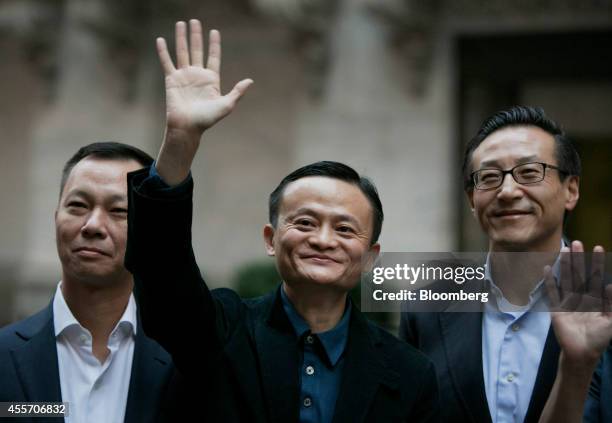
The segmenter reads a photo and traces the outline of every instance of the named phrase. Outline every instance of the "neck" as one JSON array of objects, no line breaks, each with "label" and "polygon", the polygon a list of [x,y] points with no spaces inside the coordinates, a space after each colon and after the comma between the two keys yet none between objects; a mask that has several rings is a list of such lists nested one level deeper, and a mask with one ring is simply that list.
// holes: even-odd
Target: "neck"
[{"label": "neck", "polygon": [[493,279],[502,292],[507,301],[515,305],[525,305],[529,303],[529,296],[537,284],[544,278],[544,267],[548,265],[552,266],[556,259],[560,250],[561,238],[559,237],[552,248],[553,241],[546,246],[533,246],[529,248],[514,249],[491,245],[490,256],[490,269]]},{"label": "neck", "polygon": [[528,243],[514,242],[501,242],[490,240],[489,245],[489,252],[511,252],[534,253],[559,253],[562,240],[562,230],[560,228],[545,239],[535,242]]},{"label": "neck", "polygon": [[92,334],[92,341],[95,356],[102,361],[108,353],[107,346],[109,336],[126,309],[133,287],[132,277],[120,283],[98,286],[70,279],[64,276],[61,286],[62,292],[67,305],[78,322]]},{"label": "neck", "polygon": [[296,286],[291,286],[284,282],[282,288],[300,316],[306,321],[313,333],[319,333],[327,331],[334,328],[341,319],[344,313],[346,304],[347,293],[343,291],[333,290],[327,287],[309,286],[300,285]]}]

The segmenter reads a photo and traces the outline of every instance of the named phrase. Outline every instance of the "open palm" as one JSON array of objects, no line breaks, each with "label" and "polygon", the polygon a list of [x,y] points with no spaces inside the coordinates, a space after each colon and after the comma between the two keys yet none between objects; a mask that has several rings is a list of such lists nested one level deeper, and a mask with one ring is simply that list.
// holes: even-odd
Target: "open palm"
[{"label": "open palm", "polygon": [[209,49],[206,67],[204,67],[203,41],[201,23],[197,20],[190,20],[190,43],[187,42],[187,30],[185,22],[177,22],[176,27],[176,67],[173,62],[168,51],[164,38],[158,38],[156,44],[161,65],[165,76],[166,98],[166,115],[168,128],[172,130],[182,130],[188,132],[202,132],[213,125],[232,111],[236,103],[251,84],[253,80],[247,79],[238,82],[228,94],[222,96],[220,87],[221,39],[218,31],[212,30],[209,36]]},{"label": "open palm", "polygon": [[609,344],[612,337],[612,313],[608,312],[604,312],[586,311],[587,312],[553,312],[551,317],[557,339],[567,357],[572,360],[584,360],[593,361],[598,359],[601,354]]},{"label": "open palm", "polygon": [[612,312],[610,308],[610,299],[612,299],[612,286],[603,287],[604,250],[600,247],[596,247],[593,254],[590,279],[587,285],[584,267],[584,251],[581,243],[574,241],[570,250],[565,246],[561,253],[560,262],[561,270],[558,285],[555,281],[549,268],[545,279],[545,283],[551,306],[551,318],[557,339],[565,355],[568,359],[577,361],[586,360],[590,362],[597,360],[612,338]]}]

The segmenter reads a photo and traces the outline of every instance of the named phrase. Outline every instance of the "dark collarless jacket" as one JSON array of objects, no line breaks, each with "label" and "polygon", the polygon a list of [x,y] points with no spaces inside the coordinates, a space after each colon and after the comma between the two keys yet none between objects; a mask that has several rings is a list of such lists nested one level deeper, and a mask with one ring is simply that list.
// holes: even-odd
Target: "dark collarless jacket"
[{"label": "dark collarless jacket", "polygon": [[[152,198],[139,188],[141,181],[149,174],[147,169],[129,175],[130,192],[128,242],[125,266],[135,275],[136,292],[145,331],[169,351],[181,373],[199,381],[201,404],[209,421],[262,423],[266,422],[285,423],[298,422],[300,401],[299,372],[300,355],[298,340],[283,308],[278,290],[262,297],[245,300],[229,289],[209,291],[196,264],[191,244],[192,190],[177,198]],[[357,309],[353,307],[343,373],[333,422],[427,422],[437,420],[438,405],[435,372],[430,361],[412,347],[400,341],[368,321]]]},{"label": "dark collarless jacket", "polygon": [[[52,302],[45,309],[30,317],[2,328],[0,332],[0,402],[62,402],[57,352],[53,318]],[[145,336],[139,324],[136,334],[127,403],[124,421],[129,423],[162,421],[166,408],[171,406],[168,395],[179,395],[180,377],[176,374],[169,354],[154,341]],[[15,422],[63,422],[63,418],[16,418]]]},{"label": "dark collarless jacket", "polygon": [[[441,407],[440,421],[452,423],[491,423],[491,418],[486,397],[483,372],[482,349],[482,312],[409,312],[401,314],[400,337],[426,354],[434,363],[437,373]],[[551,326],[547,336],[532,395],[525,419],[525,423],[537,423],[555,379],[560,349]]]}]

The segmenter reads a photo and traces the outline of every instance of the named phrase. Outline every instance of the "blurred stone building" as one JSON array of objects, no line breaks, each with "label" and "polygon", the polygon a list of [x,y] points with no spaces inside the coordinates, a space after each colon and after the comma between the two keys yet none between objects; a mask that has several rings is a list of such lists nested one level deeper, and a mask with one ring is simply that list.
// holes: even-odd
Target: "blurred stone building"
[{"label": "blurred stone building", "polygon": [[517,103],[540,105],[577,141],[585,166],[580,204],[568,228],[570,236],[612,247],[612,0],[148,0],[1,0],[0,5],[0,95],[0,235],[0,326],[45,306],[60,277],[53,223],[62,164],[82,145],[93,141],[116,140],[134,144],[155,155],[160,144],[164,122],[163,83],[154,48],[155,36],[173,37],[173,21],[195,17],[223,32],[223,80],[225,91],[243,77],[252,77],[256,83],[233,114],[208,133],[192,171],[196,182],[194,242],[201,269],[213,285],[224,284],[241,264],[265,258],[261,233],[267,217],[267,196],[285,174],[297,167],[320,159],[342,160],[375,180],[387,212],[382,241],[384,251],[476,251],[486,247],[482,234],[467,213],[459,170],[463,146],[489,113]]}]

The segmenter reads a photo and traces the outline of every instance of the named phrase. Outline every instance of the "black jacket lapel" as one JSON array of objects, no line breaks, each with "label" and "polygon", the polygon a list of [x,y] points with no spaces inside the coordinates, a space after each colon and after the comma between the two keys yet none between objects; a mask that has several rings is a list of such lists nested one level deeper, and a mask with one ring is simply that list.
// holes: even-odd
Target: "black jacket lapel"
[{"label": "black jacket lapel", "polygon": [[529,405],[525,419],[525,423],[537,422],[543,409],[553,385],[556,376],[560,351],[559,345],[556,339],[552,325],[549,329],[539,366],[537,375]]},{"label": "black jacket lapel", "polygon": [[380,354],[375,347],[381,340],[373,338],[374,333],[368,330],[368,324],[365,318],[357,308],[353,306],[347,346],[345,353],[345,363],[333,421],[358,423],[364,420],[380,384],[384,384],[393,389],[398,388],[399,374],[387,368]]},{"label": "black jacket lapel", "polygon": [[282,307],[279,291],[277,290],[267,319],[258,320],[255,324],[254,333],[257,354],[260,360],[260,366],[264,395],[271,422],[282,423],[299,421],[299,371],[298,367],[299,359],[298,340],[291,324]]},{"label": "black jacket lapel", "polygon": [[447,357],[449,370],[458,396],[465,407],[473,422],[491,422],[484,384],[482,356],[482,313],[474,312],[446,312],[439,315],[444,346]]},{"label": "black jacket lapel", "polygon": [[61,391],[59,375],[57,352],[53,320],[52,303],[47,308],[33,318],[26,327],[22,327],[16,330],[17,335],[26,341],[24,345],[11,351],[11,356],[27,401],[61,402]]},{"label": "black jacket lapel", "polygon": [[130,381],[124,421],[128,423],[133,422],[149,422],[154,421],[163,401],[162,395],[165,391],[165,386],[168,382],[172,372],[171,358],[168,353],[155,342],[145,336],[138,320],[138,325],[135,342]]}]

